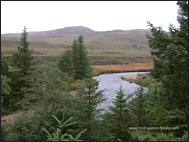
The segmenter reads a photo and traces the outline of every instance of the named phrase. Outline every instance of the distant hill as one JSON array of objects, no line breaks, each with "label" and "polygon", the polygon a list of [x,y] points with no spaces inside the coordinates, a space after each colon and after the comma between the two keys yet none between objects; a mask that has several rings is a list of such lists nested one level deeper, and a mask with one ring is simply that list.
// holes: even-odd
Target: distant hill
[{"label": "distant hill", "polygon": [[[113,57],[118,58],[131,58],[129,57],[136,58],[150,58],[150,50],[146,36],[146,34],[150,34],[150,31],[146,29],[124,30],[120,30],[106,31],[98,32],[86,27],[80,26],[73,27],[68,27],[49,31],[33,32],[28,32],[28,41],[30,42],[29,47],[34,50],[34,56],[59,56],[63,50],[72,45],[73,40],[80,34],[84,36],[84,43],[88,52],[88,55],[99,60],[105,58]],[[13,52],[17,51],[17,45],[19,45],[20,38],[22,33],[17,33],[15,34],[1,34],[1,50],[6,56],[10,56]]]},{"label": "distant hill", "polygon": [[[52,38],[59,37],[70,36],[83,34],[95,32],[93,30],[86,27],[80,26],[76,26],[74,27],[68,27],[60,29],[53,30],[49,31],[33,32],[29,32],[29,33],[28,37],[33,38]],[[20,36],[20,33],[15,33],[13,34],[3,34],[0,36],[7,37],[16,37]]]}]

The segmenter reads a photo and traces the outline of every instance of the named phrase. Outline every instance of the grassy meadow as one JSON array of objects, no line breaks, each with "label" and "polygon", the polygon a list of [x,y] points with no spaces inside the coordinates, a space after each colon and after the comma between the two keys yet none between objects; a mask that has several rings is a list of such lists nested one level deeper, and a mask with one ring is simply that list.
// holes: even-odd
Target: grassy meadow
[{"label": "grassy meadow", "polygon": [[96,75],[98,75],[104,73],[111,73],[115,72],[113,73],[120,72],[126,72],[141,71],[148,71],[153,68],[153,63],[132,63],[134,64],[124,65],[92,65],[92,66],[94,69],[93,73]]},{"label": "grassy meadow", "polygon": [[[150,57],[150,51],[146,37],[145,33],[150,34],[149,30],[136,29],[138,30],[121,31],[117,31],[95,32],[87,33],[83,34],[84,38],[84,43],[89,56],[94,57],[94,56],[117,57]],[[34,50],[34,54],[32,55],[37,56],[59,56],[67,47],[72,45],[72,41],[79,35],[73,35],[69,34],[68,30],[65,34],[57,36],[55,36],[61,32],[57,30],[55,33],[47,35],[47,32],[41,32],[37,33],[29,32],[28,35],[29,48]],[[19,45],[21,34],[2,34],[1,37],[1,53],[2,51],[5,56],[11,56],[12,53],[17,51],[17,46]]]},{"label": "grassy meadow", "polygon": [[[91,63],[94,68],[94,73],[95,75],[103,73],[114,72],[137,71],[149,70],[153,67],[150,51],[146,37],[146,34],[150,34],[149,30],[141,29],[134,30],[122,31],[119,30],[100,32],[91,31],[91,32],[83,34],[84,38],[84,42],[88,55],[89,59]],[[77,38],[77,35],[72,34],[72,32],[65,28],[60,30],[41,32],[28,32],[29,49],[33,49],[33,56],[37,57],[50,58],[56,58],[56,61],[62,53],[67,47],[72,45],[73,40]],[[13,54],[11,53],[17,52],[17,46],[19,45],[21,34],[7,34],[1,35],[1,52],[8,58]]]}]

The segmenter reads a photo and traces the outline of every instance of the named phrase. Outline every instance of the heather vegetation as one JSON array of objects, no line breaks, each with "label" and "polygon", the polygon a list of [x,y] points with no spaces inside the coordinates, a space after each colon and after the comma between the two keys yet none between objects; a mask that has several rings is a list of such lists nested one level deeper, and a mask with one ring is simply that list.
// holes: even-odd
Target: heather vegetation
[{"label": "heather vegetation", "polygon": [[[87,141],[179,141],[188,141],[188,39],[188,1],[178,1],[179,10],[177,19],[181,26],[177,29],[172,25],[169,26],[170,34],[168,34],[159,27],[154,27],[152,23],[148,22],[151,34],[146,34],[151,52],[153,63],[145,62],[145,66],[141,63],[134,63],[128,64],[121,59],[124,65],[113,65],[121,62],[114,57],[103,61],[107,64],[112,63],[106,69],[104,65],[91,66],[84,42],[84,37],[81,35],[72,41],[72,45],[62,52],[61,56],[53,58],[34,57],[35,49],[33,51],[28,48],[30,45],[27,39],[28,34],[25,26],[21,36],[21,40],[16,52],[7,60],[5,56],[1,53],[1,116],[5,116],[12,113],[19,112],[12,123],[3,123],[1,129],[1,141],[78,141],[82,140]],[[150,74],[139,75],[134,82],[141,85],[134,93],[128,94],[124,94],[122,87],[116,92],[116,97],[112,102],[113,106],[109,106],[109,110],[102,114],[102,109],[97,109],[97,106],[106,100],[100,98],[104,90],[97,91],[98,87],[98,82],[93,79],[94,74],[121,71],[134,71],[138,67],[139,71],[143,69],[150,70]]]}]

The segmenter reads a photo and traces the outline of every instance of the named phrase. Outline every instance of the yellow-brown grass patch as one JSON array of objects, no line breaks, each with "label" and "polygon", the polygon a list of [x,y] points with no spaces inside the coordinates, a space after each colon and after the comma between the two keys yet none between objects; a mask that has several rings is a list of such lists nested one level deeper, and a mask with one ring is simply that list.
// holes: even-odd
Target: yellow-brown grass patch
[{"label": "yellow-brown grass patch", "polygon": [[153,68],[153,63],[133,63],[135,64],[125,65],[92,65],[92,66],[94,69],[93,73],[96,75],[104,73],[120,72],[136,71],[148,71]]}]

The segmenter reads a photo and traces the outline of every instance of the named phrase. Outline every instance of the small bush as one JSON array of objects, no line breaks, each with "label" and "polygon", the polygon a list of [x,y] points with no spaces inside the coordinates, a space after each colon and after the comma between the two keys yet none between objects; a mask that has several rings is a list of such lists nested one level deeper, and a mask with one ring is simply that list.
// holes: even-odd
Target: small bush
[{"label": "small bush", "polygon": [[168,134],[164,133],[160,132],[162,133],[155,133],[155,136],[153,133],[149,132],[145,133],[147,134],[142,134],[142,132],[135,130],[137,131],[128,132],[131,134],[132,140],[137,141],[188,141],[188,132],[184,132],[186,133],[180,138],[176,138],[173,134],[172,132]]}]

